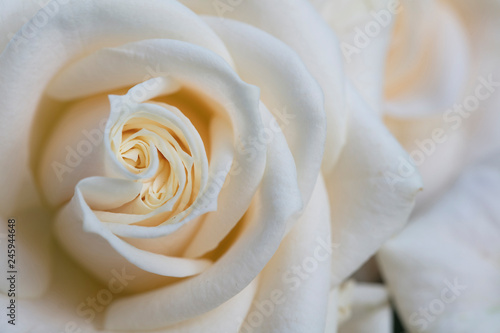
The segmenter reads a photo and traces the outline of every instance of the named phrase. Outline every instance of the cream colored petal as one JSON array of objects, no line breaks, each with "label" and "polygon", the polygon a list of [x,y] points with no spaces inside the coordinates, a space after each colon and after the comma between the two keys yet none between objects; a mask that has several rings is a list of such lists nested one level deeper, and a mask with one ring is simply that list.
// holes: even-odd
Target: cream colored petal
[{"label": "cream colored petal", "polygon": [[[2,8],[0,15],[0,54],[11,40],[15,47],[23,43],[27,43],[31,37],[35,34],[38,27],[47,20],[50,15],[54,12],[55,6],[45,6],[50,0],[43,0],[39,1],[33,0],[25,0],[21,1],[11,0],[6,0],[1,2]],[[36,23],[27,24],[34,16],[38,17]],[[13,38],[19,30],[21,32],[17,38]]]},{"label": "cream colored petal", "polygon": [[285,333],[300,332],[324,332],[330,279],[331,253],[335,250],[330,238],[330,217],[328,197],[321,175],[316,184],[309,204],[293,228],[287,235],[281,244],[278,250],[261,274],[257,294],[242,326],[239,332],[281,332]]},{"label": "cream colored petal", "polygon": [[251,305],[259,282],[255,280],[239,293],[220,306],[204,314],[172,326],[161,329],[147,332],[158,333],[189,333],[204,332],[209,333],[232,332],[237,332],[243,320]]},{"label": "cream colored petal", "polygon": [[500,256],[500,246],[498,240],[500,229],[498,221],[500,214],[498,203],[500,184],[500,160],[497,155],[465,172],[446,195],[429,210],[419,215],[400,235],[383,246],[379,253],[378,258],[389,289],[394,298],[400,317],[408,329],[414,331],[422,330],[435,333],[455,331],[464,332],[494,332],[500,325]]},{"label": "cream colored petal", "polygon": [[[281,127],[293,155],[297,169],[299,184],[305,202],[307,202],[315,184],[324,150],[325,134],[325,112],[323,106],[323,93],[296,53],[284,43],[263,31],[248,25],[228,19],[223,20],[213,17],[205,20],[224,42],[233,58],[237,72],[244,81],[261,88],[261,100],[271,112],[275,119],[273,124],[268,124],[271,130],[277,126]],[[265,143],[275,132],[261,134],[259,142]]]},{"label": "cream colored petal", "polygon": [[387,127],[410,156],[410,163],[400,159],[398,163],[398,175],[405,177],[415,172],[420,172],[424,185],[424,189],[418,197],[415,212],[435,201],[450,185],[462,171],[467,153],[471,127],[471,123],[464,123],[464,126],[455,127],[455,123],[445,122],[441,116],[425,116],[414,118],[400,118],[389,116],[384,119]]},{"label": "cream colored petal", "polygon": [[[42,295],[33,299],[17,298],[16,307],[17,314],[16,325],[9,325],[6,320],[0,321],[0,332],[19,333],[32,332],[41,333],[70,332],[78,329],[90,333],[98,333],[94,325],[98,322],[97,316],[102,313],[103,307],[97,300],[97,296],[100,291],[102,299],[107,301],[105,293],[110,293],[112,298],[118,297],[125,289],[123,284],[109,281],[115,291],[121,290],[119,293],[111,293],[107,285],[100,285],[70,259],[66,256],[61,248],[54,246],[54,265],[50,270],[54,278],[51,282],[47,291]],[[10,300],[5,296],[0,294],[0,303],[3,309]],[[89,298],[94,298],[97,307],[101,312],[96,311],[87,303]],[[120,274],[121,267],[116,268],[108,267],[109,272],[114,270]]]},{"label": "cream colored petal", "polygon": [[[227,172],[231,166],[235,152],[231,144],[232,138],[232,134],[230,129],[227,124],[223,124],[223,119],[215,117],[212,121],[210,127],[210,136],[212,151],[210,170],[211,169],[209,178],[214,181],[209,182],[207,193],[207,201],[218,196],[220,190],[224,189],[225,180],[229,182],[232,176],[227,174]],[[181,227],[172,224],[172,232],[162,237],[148,238],[127,238],[127,241],[135,246],[152,252],[178,256],[182,255],[190,243],[194,242],[195,235],[199,234],[200,225],[204,225],[207,213],[194,219],[186,223],[178,223]],[[133,230],[128,230],[125,228],[116,228],[120,225],[107,224],[116,235],[126,236],[129,231],[134,236]],[[218,200],[222,202],[224,195]],[[217,210],[217,205],[212,209]],[[211,201],[213,202],[218,205],[216,201]]]},{"label": "cream colored petal", "polygon": [[105,96],[98,96],[74,104],[66,110],[64,116],[53,129],[49,139],[43,148],[42,157],[38,170],[40,186],[46,200],[53,206],[59,206],[70,200],[74,193],[75,186],[81,179],[92,176],[107,176],[106,163],[106,154],[103,141],[106,123],[109,116],[109,99]]},{"label": "cream colored petal", "polygon": [[372,114],[359,96],[350,86],[348,99],[352,114],[347,144],[336,167],[332,173],[325,175],[330,201],[332,217],[332,241],[341,245],[333,254],[332,277],[332,285],[337,285],[351,274],[387,240],[404,226],[413,207],[415,198],[421,187],[421,179],[416,171],[405,178],[400,178],[395,181],[391,177],[396,174],[400,158],[407,159],[407,155],[374,114]]},{"label": "cream colored petal", "polygon": [[[58,214],[55,221],[55,233],[59,241],[71,256],[102,281],[109,279],[109,272],[106,267],[124,266],[134,275],[140,277],[134,281],[133,289],[148,289],[166,280],[161,276],[176,277],[183,277],[198,274],[210,266],[211,262],[205,259],[186,259],[166,256],[149,252],[136,248],[124,241],[107,229],[88,206],[87,201],[92,201],[91,197],[96,187],[101,187],[103,183],[114,181],[96,177],[83,180],[77,186],[74,197]],[[118,188],[117,183],[108,184]]]},{"label": "cream colored petal", "polygon": [[[4,278],[0,280],[0,294],[8,295],[13,292],[18,299],[25,298],[34,298],[39,297],[45,292],[51,281],[51,270],[53,262],[52,255],[52,240],[50,229],[50,213],[42,208],[22,211],[10,216],[2,216],[3,222],[0,226],[0,249],[4,254],[0,260],[0,268],[4,273]],[[7,280],[10,275],[9,271],[13,271],[15,276],[15,289],[11,290],[11,281]],[[11,218],[15,219],[14,228],[9,227],[8,222]]]}]

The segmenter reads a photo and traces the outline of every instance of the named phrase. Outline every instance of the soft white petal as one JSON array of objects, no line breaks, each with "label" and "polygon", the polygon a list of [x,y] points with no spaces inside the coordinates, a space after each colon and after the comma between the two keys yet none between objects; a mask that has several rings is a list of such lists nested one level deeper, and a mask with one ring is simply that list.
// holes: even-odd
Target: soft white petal
[{"label": "soft white petal", "polygon": [[347,143],[333,172],[325,176],[330,199],[332,218],[332,241],[341,245],[333,254],[332,284],[337,285],[344,279],[351,274],[387,240],[404,226],[413,207],[416,194],[421,188],[421,181],[417,171],[406,178],[399,179],[395,182],[391,182],[391,175],[396,174],[400,157],[407,160],[407,155],[378,119],[349,85],[348,90],[348,99],[351,112],[350,128]]},{"label": "soft white petal", "polygon": [[[2,8],[0,12],[0,54],[11,40],[15,47],[23,43],[28,42],[36,31],[38,26],[48,18],[53,11],[52,7],[44,7],[50,0],[43,0],[39,1],[33,0],[25,0],[21,1],[13,0],[3,0],[1,4]],[[34,16],[38,16],[37,24],[25,24]],[[20,29],[21,33],[17,38],[13,38]]]},{"label": "soft white petal", "polygon": [[75,186],[81,179],[92,176],[107,176],[106,155],[104,145],[105,128],[110,109],[108,98],[102,95],[76,103],[67,109],[63,117],[53,129],[48,142],[44,145],[40,164],[38,168],[38,173],[41,190],[46,200],[53,206],[58,206],[70,200],[74,193]]},{"label": "soft white petal", "polygon": [[[126,266],[133,274],[142,277],[134,282],[134,287],[139,289],[150,288],[155,284],[166,280],[161,276],[174,277],[184,277],[200,273],[210,265],[210,261],[205,259],[189,259],[170,257],[145,251],[134,247],[112,233],[97,218],[86,202],[94,200],[90,197],[95,193],[95,185],[99,188],[105,179],[98,177],[91,177],[81,181],[77,186],[74,197],[57,215],[55,223],[55,232],[59,241],[70,254],[80,263],[103,281],[109,280],[109,273],[105,268],[109,266]],[[116,182],[113,186],[117,188]]]},{"label": "soft white petal", "polygon": [[[41,296],[45,291],[51,281],[52,251],[52,238],[50,232],[50,213],[40,207],[39,209],[25,210],[11,216],[2,216],[3,222],[0,226],[0,248],[4,254],[0,261],[0,268],[6,277],[0,280],[0,294],[8,295],[10,287],[10,283],[6,278],[10,275],[8,271],[15,271],[16,278],[15,281],[16,286],[15,293],[18,298],[35,298]],[[13,234],[9,230],[7,220],[12,218],[16,220]]]},{"label": "soft white petal", "polygon": [[218,307],[204,314],[157,331],[147,331],[153,333],[191,333],[204,332],[209,333],[232,332],[237,332],[242,322],[252,303],[258,284],[257,278],[238,294],[233,297]]},{"label": "soft white petal", "polygon": [[[323,106],[323,95],[321,89],[309,73],[296,53],[285,44],[279,40],[261,30],[239,22],[227,19],[221,20],[215,17],[210,17],[205,20],[224,42],[235,63],[235,69],[243,80],[260,88],[262,101],[275,117],[275,123],[269,125],[271,131],[275,126],[280,126],[284,134],[294,158],[297,169],[299,185],[304,201],[307,202],[315,184],[324,150],[325,134],[325,112]],[[274,132],[260,134],[259,142],[264,143],[273,136]]]},{"label": "soft white petal", "polygon": [[415,212],[435,201],[459,175],[463,168],[470,138],[470,122],[459,127],[455,127],[455,123],[446,122],[441,116],[425,116],[414,118],[402,118],[387,116],[384,123],[410,156],[410,161],[398,160],[398,175],[404,177],[418,171],[421,175],[424,185],[423,191],[417,198]]},{"label": "soft white petal", "polygon": [[[40,333],[69,332],[79,329],[89,333],[97,332],[93,324],[97,323],[99,312],[92,309],[89,305],[85,305],[89,297],[96,298],[99,291],[104,289],[109,290],[107,285],[99,285],[92,278],[65,255],[63,250],[56,246],[54,250],[54,268],[50,269],[54,278],[46,293],[35,299],[28,299],[18,298],[16,304],[17,317],[15,326],[8,324],[6,320],[0,321],[0,332],[19,333],[31,332]],[[9,300],[6,296],[0,294],[0,305],[5,309]],[[124,292],[124,286],[113,283],[114,286]],[[120,268],[108,267],[109,272],[115,269],[120,272]],[[86,311],[82,316],[78,311],[81,305],[80,311]],[[117,297],[120,293],[112,294],[113,298]],[[90,321],[91,311],[95,316]],[[102,312],[103,306],[98,304]]]},{"label": "soft white petal", "polygon": [[281,332],[285,333],[300,332],[323,333],[325,326],[326,312],[330,282],[329,278],[331,261],[331,254],[334,250],[330,238],[330,217],[328,197],[322,176],[316,184],[309,204],[293,228],[283,241],[278,250],[261,274],[259,282],[259,288],[252,306],[247,315],[240,332]]},{"label": "soft white petal", "polygon": [[378,255],[379,261],[390,291],[394,297],[401,319],[411,331],[426,330],[433,333],[458,332],[496,332],[500,326],[500,244],[498,240],[500,233],[498,200],[500,185],[500,161],[498,153],[494,158],[474,167],[463,174],[447,194],[428,211],[417,218],[397,237],[384,245]]}]

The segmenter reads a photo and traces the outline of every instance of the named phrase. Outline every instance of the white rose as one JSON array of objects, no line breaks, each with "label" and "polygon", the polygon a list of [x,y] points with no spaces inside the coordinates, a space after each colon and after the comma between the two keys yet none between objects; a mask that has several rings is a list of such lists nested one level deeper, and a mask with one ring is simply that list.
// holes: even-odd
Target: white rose
[{"label": "white rose", "polygon": [[[341,53],[335,35],[308,1],[159,1],[104,0],[86,1],[53,0],[41,9],[37,1],[8,1],[1,3],[0,32],[8,38],[0,40],[1,169],[3,173],[0,206],[2,219],[16,218],[16,326],[2,320],[1,331],[62,332],[152,331],[157,332],[324,332],[326,325],[336,327],[338,286],[405,223],[421,185],[417,173],[392,186],[384,174],[397,172],[397,161],[406,154],[343,74]],[[2,309],[11,304],[8,279],[0,282]],[[2,260],[2,270],[8,271],[7,261]],[[4,235],[11,232],[2,224]]]},{"label": "white rose", "polygon": [[[342,41],[355,47],[356,27],[365,33],[369,26],[381,26],[379,33],[368,40],[367,46],[358,53],[347,47],[345,55],[351,60],[348,70],[358,78],[355,83],[363,94],[384,116],[388,127],[409,153],[415,165],[400,163],[401,172],[397,175],[403,178],[418,169],[422,174],[425,189],[419,199],[409,226],[401,234],[384,245],[378,256],[381,269],[395,302],[400,317],[408,332],[498,332],[500,325],[500,249],[498,239],[500,235],[498,201],[500,185],[500,138],[498,134],[500,94],[500,69],[498,62],[500,47],[498,38],[500,9],[498,1],[390,1],[352,2],[351,6],[358,4],[356,21],[339,21],[330,11],[340,2],[330,1],[318,5],[324,16],[339,33]],[[377,88],[372,84],[385,77],[385,83]]]}]

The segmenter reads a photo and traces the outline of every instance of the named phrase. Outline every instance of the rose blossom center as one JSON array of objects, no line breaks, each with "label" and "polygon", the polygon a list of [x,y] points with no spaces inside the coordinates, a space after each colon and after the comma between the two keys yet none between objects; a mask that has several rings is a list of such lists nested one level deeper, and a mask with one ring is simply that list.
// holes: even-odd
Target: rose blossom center
[{"label": "rose blossom center", "polygon": [[111,148],[117,160],[142,186],[140,193],[134,201],[121,207],[119,211],[142,214],[163,207],[170,211],[170,216],[174,216],[188,208],[195,200],[200,188],[200,170],[197,161],[204,157],[197,156],[196,145],[203,145],[197,131],[181,111],[167,104],[153,102],[149,104],[143,104],[127,116],[119,120],[113,127],[110,138]]}]

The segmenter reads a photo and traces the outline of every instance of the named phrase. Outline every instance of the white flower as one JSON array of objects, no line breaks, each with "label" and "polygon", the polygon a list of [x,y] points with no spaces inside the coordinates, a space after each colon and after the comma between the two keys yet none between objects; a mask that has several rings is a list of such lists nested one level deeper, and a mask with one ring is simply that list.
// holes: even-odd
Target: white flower
[{"label": "white flower", "polygon": [[[397,160],[406,154],[343,74],[341,53],[335,35],[307,1],[184,1],[152,0],[141,2],[128,0],[52,1],[40,9],[36,2],[2,2],[0,31],[11,39],[0,41],[0,84],[2,188],[0,194],[1,217],[16,217],[19,254],[17,262],[18,321],[14,327],[2,320],[2,329],[39,332],[82,331],[229,332],[322,332],[338,311],[328,307],[329,295],[389,237],[404,226],[421,185],[417,173],[393,186],[386,181],[385,172],[397,172]],[[5,294],[9,284],[3,279],[0,286]],[[1,295],[2,306],[10,301],[8,295]]]}]

